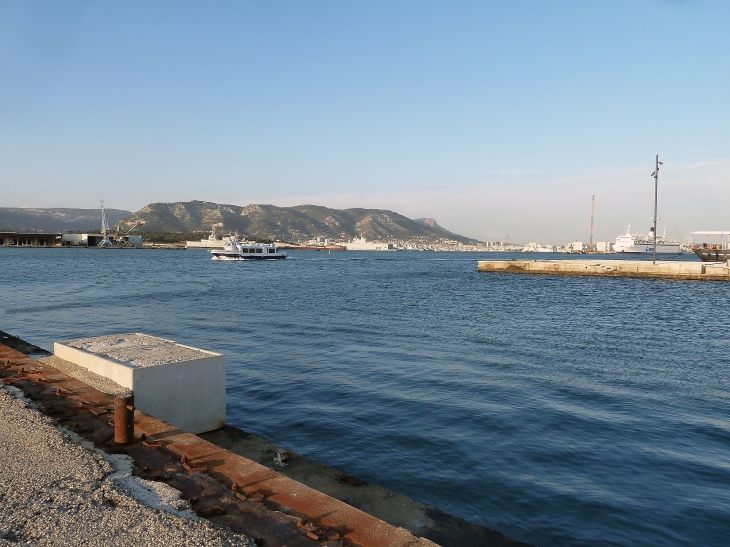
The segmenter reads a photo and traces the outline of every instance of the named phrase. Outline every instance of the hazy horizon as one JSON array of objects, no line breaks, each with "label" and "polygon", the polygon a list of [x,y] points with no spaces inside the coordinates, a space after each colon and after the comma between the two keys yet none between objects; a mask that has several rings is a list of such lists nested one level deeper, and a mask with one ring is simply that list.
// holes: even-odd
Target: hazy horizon
[{"label": "hazy horizon", "polygon": [[101,198],[109,207],[134,211],[149,203],[197,200],[240,205],[263,203],[286,206],[310,203],[336,208],[363,207],[393,210],[411,218],[431,217],[448,230],[477,239],[560,244],[589,238],[591,195],[596,195],[595,240],[611,241],[628,227],[646,233],[652,218],[654,157],[660,154],[659,229],[678,239],[677,232],[729,229],[726,210],[730,199],[730,69],[730,3],[699,1],[593,2],[518,1],[504,5],[469,2],[282,3],[196,4],[0,2],[0,101],[0,207],[97,207]]}]

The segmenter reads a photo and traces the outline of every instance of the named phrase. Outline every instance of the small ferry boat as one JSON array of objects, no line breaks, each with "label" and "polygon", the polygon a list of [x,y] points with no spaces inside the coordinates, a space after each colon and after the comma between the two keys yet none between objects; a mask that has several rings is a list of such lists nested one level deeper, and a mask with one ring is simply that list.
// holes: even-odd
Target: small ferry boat
[{"label": "small ferry boat", "polygon": [[236,236],[232,236],[222,249],[211,249],[209,252],[213,255],[212,260],[266,260],[285,259],[288,254],[280,252],[278,246],[269,244],[249,242],[239,242]]},{"label": "small ferry boat", "polygon": [[[637,234],[630,234],[630,224],[625,235],[619,236],[615,239],[614,249],[616,253],[654,253],[654,229],[651,227],[648,235]],[[661,236],[657,235],[656,240],[656,254],[680,254],[680,246],[679,242],[666,237],[666,235]]]}]

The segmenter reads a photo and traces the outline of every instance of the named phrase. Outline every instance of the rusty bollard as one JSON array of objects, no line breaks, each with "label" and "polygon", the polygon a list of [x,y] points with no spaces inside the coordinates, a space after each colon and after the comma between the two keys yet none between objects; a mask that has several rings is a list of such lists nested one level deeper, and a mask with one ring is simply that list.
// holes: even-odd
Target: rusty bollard
[{"label": "rusty bollard", "polygon": [[114,439],[116,444],[127,444],[133,441],[134,435],[134,397],[132,395],[128,397],[119,397],[115,398],[114,433]]}]

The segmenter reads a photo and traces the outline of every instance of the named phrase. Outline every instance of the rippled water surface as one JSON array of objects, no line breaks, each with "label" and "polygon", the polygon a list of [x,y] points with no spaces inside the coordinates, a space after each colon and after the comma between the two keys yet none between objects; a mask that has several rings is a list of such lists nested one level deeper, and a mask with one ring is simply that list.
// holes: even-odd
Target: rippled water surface
[{"label": "rippled water surface", "polygon": [[290,260],[267,263],[220,263],[201,251],[107,251],[92,249],[0,249],[0,328],[50,349],[54,340],[138,330],[227,354],[228,422],[340,469],[517,538],[543,545],[726,545],[730,543],[730,287],[723,283],[478,274],[476,260],[494,256],[465,253],[290,253]]}]

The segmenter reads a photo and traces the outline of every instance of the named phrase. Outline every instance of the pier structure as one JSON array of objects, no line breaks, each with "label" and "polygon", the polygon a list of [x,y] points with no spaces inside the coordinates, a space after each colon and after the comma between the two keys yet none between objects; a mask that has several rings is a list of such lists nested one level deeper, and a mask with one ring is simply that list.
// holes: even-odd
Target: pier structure
[{"label": "pier structure", "polygon": [[679,280],[697,280],[730,281],[730,262],[705,263],[707,262],[660,261],[655,264],[649,261],[615,260],[501,260],[478,261],[478,272],[576,276],[647,278]]}]

